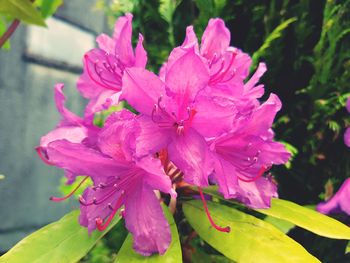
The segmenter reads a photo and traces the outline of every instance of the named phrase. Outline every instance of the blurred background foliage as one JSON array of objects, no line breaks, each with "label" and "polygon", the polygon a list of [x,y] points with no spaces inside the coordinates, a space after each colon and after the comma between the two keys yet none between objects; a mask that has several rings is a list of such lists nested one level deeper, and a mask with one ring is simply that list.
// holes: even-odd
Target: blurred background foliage
[{"label": "blurred background foliage", "polygon": [[[149,60],[148,67],[157,72],[173,47],[181,44],[184,38],[186,26],[193,24],[199,39],[211,17],[222,17],[231,32],[231,45],[237,47],[253,56],[253,66],[262,61],[268,65],[268,71],[261,81],[266,85],[266,96],[272,92],[278,94],[283,103],[283,107],[277,118],[274,127],[277,139],[284,142],[293,154],[293,159],[288,165],[273,168],[273,172],[279,185],[280,198],[291,200],[303,205],[316,204],[330,197],[350,174],[350,151],[343,143],[343,135],[346,127],[350,125],[349,113],[345,110],[345,102],[350,93],[350,1],[322,0],[256,0],[250,1],[238,0],[234,1],[224,0],[113,0],[97,0],[96,8],[105,11],[108,16],[108,22],[112,30],[116,18],[126,12],[133,12],[134,39],[136,43],[137,32],[141,32],[145,37]],[[321,238],[300,229],[295,229],[288,233],[323,262],[350,262],[342,256],[347,242]],[[187,240],[182,240],[185,260],[187,251],[192,260],[201,258],[201,262],[225,262],[217,253],[198,238],[190,236],[191,232],[187,226],[182,227],[179,221],[179,231],[188,232]],[[93,257],[94,251],[87,257]],[[100,242],[108,242],[108,238]]]}]

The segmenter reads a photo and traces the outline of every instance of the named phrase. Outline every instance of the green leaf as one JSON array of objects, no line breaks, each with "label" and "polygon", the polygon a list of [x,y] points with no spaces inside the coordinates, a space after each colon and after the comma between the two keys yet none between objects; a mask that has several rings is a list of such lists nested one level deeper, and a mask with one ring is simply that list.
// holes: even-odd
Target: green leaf
[{"label": "green leaf", "polygon": [[350,240],[350,228],[344,224],[332,218],[310,209],[286,200],[273,198],[272,200],[271,209],[254,209],[257,211],[266,215],[275,217],[287,221],[300,227],[322,236],[335,239],[346,239]]},{"label": "green leaf", "polygon": [[345,250],[345,254],[346,254],[350,253],[350,242],[348,242],[348,243]]},{"label": "green leaf", "polygon": [[54,14],[58,8],[59,7],[63,4],[63,0],[37,0],[34,4],[40,7],[41,15],[44,18],[46,18]]},{"label": "green leaf", "polygon": [[0,263],[22,263],[25,259],[25,262],[46,263],[65,263],[76,262],[88,253],[87,252],[96,244],[96,242],[100,239],[118,222],[120,218],[116,217],[104,232],[95,231],[89,236],[86,228],[79,225],[78,220],[79,211],[75,210],[66,215],[58,221],[57,221],[46,226],[33,233],[22,240],[10,250],[0,258]]},{"label": "green leaf", "polygon": [[8,15],[12,17],[20,20],[24,22],[29,24],[33,24],[42,26],[46,26],[46,25],[40,13],[29,0],[1,0],[0,3],[0,12],[1,14]]},{"label": "green leaf", "polygon": [[264,218],[264,221],[269,223],[271,224],[281,231],[286,234],[287,233],[293,228],[295,227],[295,225],[287,221],[279,219],[275,217],[269,216],[268,216]]},{"label": "green leaf", "polygon": [[[0,18],[0,38],[7,30],[7,24],[3,18],[1,16]],[[8,50],[10,49],[10,43],[9,38],[4,44],[2,47],[3,49]]]},{"label": "green leaf", "polygon": [[252,64],[251,69],[255,69],[255,68],[257,65],[259,58],[265,55],[265,51],[269,48],[274,41],[282,36],[283,31],[292,23],[296,21],[297,19],[298,18],[294,17],[283,22],[278,26],[268,35],[263,44],[253,55],[252,58],[253,63]]},{"label": "green leaf", "polygon": [[[350,240],[350,228],[344,224],[332,218],[322,214],[307,207],[304,207],[289,201],[281,199],[273,198],[271,202],[271,208],[267,209],[254,209],[254,210],[263,214],[287,221],[298,226],[316,234],[326,237],[336,239],[343,239]],[[243,206],[244,205],[232,200],[228,200],[218,193],[217,186],[212,186],[207,188],[203,189],[203,192],[212,196],[230,203]]]},{"label": "green leaf", "polygon": [[126,262],[130,263],[139,262],[155,262],[164,263],[162,262],[170,263],[174,262],[175,263],[182,262],[182,256],[181,247],[178,234],[177,228],[172,215],[166,206],[162,205],[164,213],[169,223],[171,230],[172,237],[172,241],[168,249],[164,255],[155,254],[149,257],[145,257],[135,252],[132,246],[133,241],[131,234],[129,234],[119,252],[115,261],[115,263],[122,263]]},{"label": "green leaf", "polygon": [[211,213],[213,219],[219,226],[230,226],[231,230],[230,233],[226,233],[218,231],[211,226],[202,205],[201,201],[190,201],[183,204],[183,208],[185,215],[189,222],[199,235],[208,243],[227,257],[238,262],[257,262],[253,260],[258,259],[258,262],[267,262],[271,263],[276,262],[280,263],[287,262],[320,262],[315,257],[310,254],[299,244],[268,223],[230,207],[212,202],[208,202],[208,207]]}]

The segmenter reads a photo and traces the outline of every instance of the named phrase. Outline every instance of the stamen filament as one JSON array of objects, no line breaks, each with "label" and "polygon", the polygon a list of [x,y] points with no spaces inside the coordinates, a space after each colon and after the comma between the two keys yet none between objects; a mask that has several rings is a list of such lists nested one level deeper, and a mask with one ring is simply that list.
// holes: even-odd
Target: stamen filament
[{"label": "stamen filament", "polygon": [[248,179],[244,178],[238,177],[238,179],[244,182],[253,182],[257,180],[261,177],[262,177],[264,173],[268,170],[265,166],[262,166],[259,171],[257,175],[254,177]]},{"label": "stamen filament", "polygon": [[56,202],[60,202],[65,200],[71,197],[81,186],[88,178],[90,176],[86,176],[86,178],[85,176],[83,180],[82,178],[82,180],[77,186],[74,190],[67,195],[63,197],[50,197],[50,200]]},{"label": "stamen filament", "polygon": [[119,208],[121,205],[123,200],[124,194],[121,194],[121,195],[118,200],[113,210],[106,221],[103,224],[103,220],[100,218],[96,218],[96,226],[99,231],[104,231],[108,226],[111,222],[119,209]]},{"label": "stamen filament", "polygon": [[230,231],[231,230],[229,226],[223,227],[219,227],[221,226],[216,225],[211,216],[208,209],[204,195],[202,190],[199,186],[198,188],[198,192],[199,190],[200,195],[203,205],[204,208],[207,216],[212,226],[217,230],[221,232],[225,232],[229,233]]},{"label": "stamen filament", "polygon": [[55,165],[54,163],[49,161],[43,154],[42,149],[43,148],[39,146],[35,148],[36,151],[38,155],[42,160],[45,164],[53,166]]}]

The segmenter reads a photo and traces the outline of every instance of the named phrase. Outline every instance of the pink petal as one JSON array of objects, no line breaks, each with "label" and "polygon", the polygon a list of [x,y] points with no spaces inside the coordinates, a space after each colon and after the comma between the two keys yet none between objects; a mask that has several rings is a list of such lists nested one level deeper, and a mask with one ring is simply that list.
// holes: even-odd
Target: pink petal
[{"label": "pink petal", "polygon": [[61,125],[71,124],[69,125],[75,124],[79,125],[82,121],[82,119],[78,116],[67,109],[64,104],[65,104],[65,96],[63,92],[64,84],[60,83],[59,83],[55,85],[55,101],[58,112],[60,113],[63,118]]},{"label": "pink petal", "polygon": [[112,195],[110,195],[111,191],[111,188],[98,188],[94,190],[90,187],[84,191],[82,197],[86,203],[92,203],[95,197],[98,202],[103,201],[97,205],[92,204],[87,206],[82,204],[80,206],[80,210],[79,223],[83,226],[87,227],[89,234],[96,229],[96,218],[106,219],[112,212],[111,207],[114,209],[118,200],[121,195],[121,191],[117,191]]},{"label": "pink petal", "polygon": [[350,111],[350,97],[349,97],[346,102],[346,108],[349,113]]},{"label": "pink petal", "polygon": [[96,38],[96,42],[98,43],[99,48],[111,54],[114,54],[115,50],[115,44],[113,39],[107,35],[105,34],[101,34]]},{"label": "pink petal", "polygon": [[270,178],[262,177],[253,182],[247,182],[239,181],[239,192],[235,198],[241,201],[251,208],[270,208],[271,204],[271,199],[278,197],[277,191],[277,187]]},{"label": "pink petal", "polygon": [[[223,98],[217,98],[206,96],[197,97],[194,106],[196,113],[192,122],[192,127],[198,131],[202,136],[206,137],[210,137],[217,136],[224,132],[228,132],[232,126],[233,120],[235,116],[236,111],[234,106]],[[213,120],[215,120],[215,125],[213,125]]]},{"label": "pink petal", "polygon": [[350,147],[350,128],[347,128],[344,134],[344,142],[346,146]]},{"label": "pink petal", "polygon": [[84,71],[82,75],[80,77],[77,82],[77,88],[81,95],[85,98],[89,99],[94,98],[100,94],[100,93],[106,89],[103,87],[91,80],[89,75],[87,72],[86,66],[84,66]]},{"label": "pink petal", "polygon": [[253,134],[263,136],[269,136],[269,131],[271,127],[276,114],[281,108],[282,104],[277,95],[271,93],[267,101],[254,111],[252,113],[250,117],[243,120],[244,123],[237,123],[235,129],[241,133]]},{"label": "pink petal", "polygon": [[164,215],[158,199],[152,189],[142,184],[142,181],[135,186],[134,191],[127,194],[125,202],[125,220],[126,228],[132,233],[134,242],[133,246],[136,251],[144,256],[148,256],[154,253],[164,254],[168,248],[171,242],[171,236],[170,227]]},{"label": "pink petal", "polygon": [[229,199],[234,197],[237,196],[238,186],[238,180],[236,175],[234,166],[222,158],[216,158],[215,165],[215,175],[216,183],[217,181],[219,187],[219,191],[223,194],[226,199]]},{"label": "pink petal", "polygon": [[185,55],[176,60],[173,64],[168,70],[165,79],[166,87],[170,95],[174,96],[177,102],[177,105],[185,105],[193,101],[199,91],[203,89],[207,84],[209,80],[209,74],[207,66],[203,62],[201,58],[197,54],[196,56],[195,52],[193,48],[187,51]]},{"label": "pink petal", "polygon": [[141,168],[147,173],[144,177],[144,183],[146,183],[151,189],[155,190],[159,190],[163,192],[164,193],[168,193],[172,195],[172,197],[176,198],[177,194],[175,190],[172,188],[172,184],[169,176],[165,174],[164,169],[159,159],[154,158],[150,156],[147,156],[137,161],[136,160],[136,165]]},{"label": "pink petal", "polygon": [[135,148],[135,137],[138,130],[138,124],[135,120],[135,115],[127,110],[123,110],[112,114],[107,120],[98,137],[98,145],[102,152],[118,161],[122,160],[126,162],[131,162],[132,158],[132,148]]},{"label": "pink petal", "polygon": [[191,26],[186,27],[186,36],[184,41],[181,46],[181,47],[186,48],[190,48],[194,46],[196,51],[198,52],[198,40],[193,28],[192,24]]},{"label": "pink petal", "polygon": [[[105,89],[115,90],[116,92],[121,90],[121,78],[124,68],[124,67],[113,54],[106,53],[106,52],[100,49],[92,49],[84,55],[84,74],[86,74],[89,76],[89,81],[94,85],[96,85]],[[86,81],[86,75],[81,82]],[[78,89],[81,90],[82,86]],[[89,92],[88,90],[84,93]],[[84,90],[81,91],[84,92]]]},{"label": "pink petal", "polygon": [[49,143],[54,141],[56,140],[60,140],[65,139],[73,143],[79,143],[83,141],[88,135],[88,131],[87,131],[86,127],[80,126],[63,126],[65,127],[60,127],[55,129],[51,131],[47,134],[45,136],[41,137],[40,144],[41,147],[47,147]]},{"label": "pink petal", "polygon": [[212,173],[213,167],[213,161],[211,156],[206,142],[202,136],[198,134],[195,130],[190,129],[182,136],[177,137],[168,147],[169,157],[172,161],[184,174],[184,179],[187,183],[192,184],[198,186],[204,187],[208,185],[208,176]]},{"label": "pink petal", "polygon": [[349,178],[344,181],[344,182],[340,188],[332,198],[326,202],[321,203],[317,205],[317,211],[318,211],[324,214],[336,213],[343,212],[347,214],[348,215],[350,215],[350,201],[349,203],[350,195],[350,180]]},{"label": "pink petal", "polygon": [[171,139],[171,132],[170,128],[160,128],[152,119],[152,118],[144,115],[138,116],[138,121],[140,128],[140,133],[136,139],[136,152],[137,156],[142,157],[146,155],[153,154],[167,147]]},{"label": "pink petal", "polygon": [[72,143],[66,140],[57,140],[49,144],[46,149],[49,161],[55,164],[55,166],[59,167],[68,171],[75,176],[80,175],[91,176],[94,181],[98,182],[102,179],[111,176],[115,176],[120,172],[122,172],[128,169],[128,165],[123,163],[118,162],[111,158],[106,157],[96,150],[87,147],[81,144],[76,143]]},{"label": "pink petal", "polygon": [[103,90],[99,95],[94,98],[91,99],[85,109],[85,116],[89,116],[95,113],[103,110],[107,110],[110,106],[119,104],[119,98],[121,94],[121,92],[117,92],[110,90]]},{"label": "pink petal", "polygon": [[133,18],[132,14],[128,13],[125,16],[119,17],[117,21],[116,22],[113,37],[115,41],[115,54],[125,65],[130,66],[134,64],[134,54],[131,41],[132,35],[132,18]]},{"label": "pink petal", "polygon": [[218,18],[210,19],[208,24],[203,34],[201,42],[201,54],[210,60],[216,55],[217,56],[221,55],[229,47],[230,41],[230,31],[227,29],[223,20]]},{"label": "pink petal", "polygon": [[143,113],[149,116],[151,115],[155,104],[157,104],[158,100],[164,93],[164,85],[162,81],[153,73],[147,70],[140,68],[129,68],[125,70],[123,78],[123,89],[121,99],[125,99],[129,104],[139,112]]},{"label": "pink petal", "polygon": [[[250,94],[252,97],[252,94],[258,94],[255,96],[262,96],[263,92],[264,93],[263,89],[263,85],[255,86],[259,81],[259,80],[264,73],[265,73],[267,69],[265,63],[259,63],[257,70],[255,72],[248,82],[244,85],[245,92],[246,94]],[[258,98],[260,97],[255,97]]]},{"label": "pink petal", "polygon": [[139,37],[137,45],[135,51],[135,67],[138,67],[145,68],[145,65],[146,67],[148,56],[147,58],[147,53],[143,46],[143,40],[144,40],[142,35],[140,34],[139,33]]}]

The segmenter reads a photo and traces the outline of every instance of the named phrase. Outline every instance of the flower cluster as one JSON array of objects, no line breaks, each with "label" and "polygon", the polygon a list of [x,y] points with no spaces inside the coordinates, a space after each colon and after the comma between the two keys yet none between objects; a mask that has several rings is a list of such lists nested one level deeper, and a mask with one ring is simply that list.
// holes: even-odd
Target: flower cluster
[{"label": "flower cluster", "polygon": [[[264,95],[264,86],[257,83],[266,70],[265,64],[260,63],[255,73],[247,80],[252,62],[250,56],[236,48],[230,46],[230,33],[221,19],[210,19],[199,44],[192,26],[187,27],[186,37],[182,45],[173,49],[158,75],[146,70],[147,54],[143,46],[143,38],[140,34],[136,49],[132,48],[132,14],[127,14],[117,20],[112,38],[104,34],[97,37],[98,47],[86,53],[84,57],[84,71],[76,85],[82,96],[89,100],[83,119],[64,107],[63,83],[55,86],[55,101],[62,118],[58,126],[42,138],[37,150],[40,156],[46,163],[64,169],[69,184],[80,174],[92,179],[93,186],[86,188],[80,199],[81,209],[80,224],[90,230],[104,230],[121,207],[126,226],[133,236],[135,250],[140,254],[165,253],[171,241],[171,235],[168,223],[163,213],[157,193],[169,194],[172,198],[176,198],[176,181],[198,187],[202,197],[201,188],[215,183],[225,198],[234,198],[253,208],[268,208],[272,197],[278,196],[276,186],[270,174],[264,176],[272,165],[285,163],[291,157],[283,145],[273,140],[274,134],[271,128],[275,116],[282,106],[279,98],[273,94],[262,104],[258,99]],[[120,102],[125,101],[134,108],[137,114],[125,109],[111,114],[101,129],[93,124],[94,114]],[[68,197],[51,199],[60,202]],[[228,231],[216,226],[219,230]]]}]

